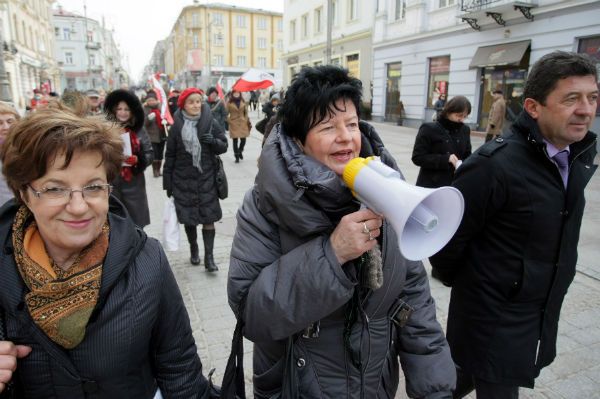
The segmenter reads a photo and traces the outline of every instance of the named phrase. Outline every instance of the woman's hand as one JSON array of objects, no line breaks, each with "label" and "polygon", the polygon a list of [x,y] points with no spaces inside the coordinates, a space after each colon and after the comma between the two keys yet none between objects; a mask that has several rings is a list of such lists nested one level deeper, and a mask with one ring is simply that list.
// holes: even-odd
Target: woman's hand
[{"label": "woman's hand", "polygon": [[125,159],[125,163],[131,166],[135,166],[137,164],[138,160],[137,156],[135,155],[131,155]]},{"label": "woman's hand", "polygon": [[340,264],[343,264],[358,257],[373,248],[377,242],[376,238],[381,234],[380,229],[384,219],[379,215],[368,209],[363,209],[356,212],[344,216],[331,235],[330,238],[333,249]]},{"label": "woman's hand", "polygon": [[16,370],[17,364],[17,360],[26,357],[32,350],[30,347],[21,345],[14,345],[14,343],[10,341],[0,341],[0,392],[4,391],[7,383],[11,380],[13,372]]},{"label": "woman's hand", "polygon": [[154,112],[150,112],[147,116],[147,119],[150,121],[154,121],[156,118],[156,114]]},{"label": "woman's hand", "polygon": [[458,157],[454,154],[452,154],[449,156],[449,160],[448,162],[452,164],[455,169],[457,166],[457,162],[459,161]]}]

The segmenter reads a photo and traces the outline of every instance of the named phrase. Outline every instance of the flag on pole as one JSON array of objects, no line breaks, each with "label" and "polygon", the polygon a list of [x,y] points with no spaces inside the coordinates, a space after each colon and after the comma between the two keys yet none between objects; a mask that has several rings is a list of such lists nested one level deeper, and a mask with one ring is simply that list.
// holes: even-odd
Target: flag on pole
[{"label": "flag on pole", "polygon": [[259,70],[254,68],[251,68],[240,77],[233,86],[232,89],[237,91],[244,92],[267,88],[274,85],[275,81],[274,77],[270,74],[264,71]]},{"label": "flag on pole", "polygon": [[157,98],[161,105],[160,113],[163,125],[167,124],[172,125],[173,123],[173,119],[169,111],[167,97],[163,88],[158,79],[161,75],[157,73],[156,75],[150,75],[150,80],[152,84],[153,89],[157,96]]},{"label": "flag on pole", "polygon": [[221,84],[222,78],[223,80],[223,75],[221,75],[216,85],[217,92],[220,99],[224,99],[224,95],[223,90]]}]

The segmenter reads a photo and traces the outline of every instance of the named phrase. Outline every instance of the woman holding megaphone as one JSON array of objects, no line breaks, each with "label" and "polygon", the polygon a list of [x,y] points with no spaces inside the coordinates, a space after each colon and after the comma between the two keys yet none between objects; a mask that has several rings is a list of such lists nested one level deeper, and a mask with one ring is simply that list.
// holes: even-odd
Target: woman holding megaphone
[{"label": "woman holding megaphone", "polygon": [[[243,336],[254,342],[253,385],[255,398],[282,397],[395,398],[399,383],[399,368],[401,360],[408,396],[422,398],[450,398],[455,382],[455,370],[443,332],[437,320],[425,270],[421,262],[409,261],[399,252],[396,234],[387,221],[369,209],[362,209],[340,177],[347,163],[355,157],[379,156],[382,162],[397,170],[397,166],[373,127],[359,120],[362,83],[337,66],[304,68],[294,79],[279,110],[280,123],[274,127],[261,153],[255,185],[247,194],[237,216],[237,228],[232,248],[228,284],[229,303],[242,325]],[[226,377],[223,392],[235,390]]]}]

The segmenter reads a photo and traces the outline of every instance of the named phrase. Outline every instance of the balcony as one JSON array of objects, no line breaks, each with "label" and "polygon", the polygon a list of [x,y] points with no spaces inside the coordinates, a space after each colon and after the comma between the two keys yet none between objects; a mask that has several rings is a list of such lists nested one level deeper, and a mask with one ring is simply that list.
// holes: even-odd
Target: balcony
[{"label": "balcony", "polygon": [[523,17],[532,22],[535,16],[531,13],[532,9],[537,7],[537,0],[522,0],[518,1],[512,0],[461,0],[461,11],[458,17],[469,24],[474,30],[480,30],[482,25],[494,21],[497,25],[506,26],[506,21]]},{"label": "balcony", "polygon": [[86,43],[86,49],[98,50],[101,48],[101,44],[98,42],[91,42],[91,41]]},{"label": "balcony", "polygon": [[94,73],[99,73],[103,72],[103,66],[99,65],[93,65],[89,67],[90,71]]}]

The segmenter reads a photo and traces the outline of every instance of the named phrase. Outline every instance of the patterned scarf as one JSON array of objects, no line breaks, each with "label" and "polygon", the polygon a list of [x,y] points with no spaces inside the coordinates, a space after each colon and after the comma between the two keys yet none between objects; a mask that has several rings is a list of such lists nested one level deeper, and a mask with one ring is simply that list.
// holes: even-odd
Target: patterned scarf
[{"label": "patterned scarf", "polygon": [[197,128],[197,124],[201,117],[201,114],[194,116],[190,115],[182,109],[182,113],[184,122],[181,132],[182,139],[186,151],[192,156],[193,164],[201,174],[203,172],[201,165],[201,144],[198,137]]},{"label": "patterned scarf", "polygon": [[25,296],[28,311],[36,324],[54,342],[67,349],[75,348],[84,339],[86,327],[98,299],[101,282],[103,261],[108,248],[109,230],[108,222],[105,223],[99,236],[80,253],[72,266],[66,271],[59,268],[46,252],[43,240],[28,208],[22,205],[16,215],[13,225],[13,238],[14,254],[17,267],[29,291]]}]

